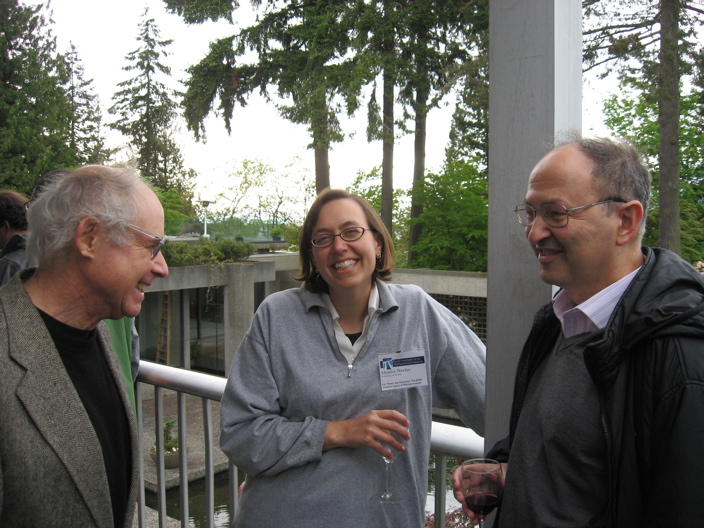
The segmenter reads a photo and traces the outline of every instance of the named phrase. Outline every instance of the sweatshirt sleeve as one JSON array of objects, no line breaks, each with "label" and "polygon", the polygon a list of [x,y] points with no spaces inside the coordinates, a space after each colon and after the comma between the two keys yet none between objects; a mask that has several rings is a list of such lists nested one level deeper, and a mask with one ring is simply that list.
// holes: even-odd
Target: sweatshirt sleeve
[{"label": "sweatshirt sleeve", "polygon": [[272,371],[268,348],[264,338],[266,334],[261,327],[266,325],[265,315],[260,311],[255,315],[255,319],[235,355],[221,403],[221,447],[233,464],[249,475],[272,476],[291,468],[320,460],[327,421],[308,416],[301,421],[292,421],[283,416],[276,380]]},{"label": "sweatshirt sleeve", "polygon": [[454,409],[464,423],[482,437],[484,433],[486,356],[485,346],[466,324],[444,307],[437,305],[438,325],[441,329],[440,343],[442,347],[437,350],[437,367],[435,371],[433,385],[433,407]]}]

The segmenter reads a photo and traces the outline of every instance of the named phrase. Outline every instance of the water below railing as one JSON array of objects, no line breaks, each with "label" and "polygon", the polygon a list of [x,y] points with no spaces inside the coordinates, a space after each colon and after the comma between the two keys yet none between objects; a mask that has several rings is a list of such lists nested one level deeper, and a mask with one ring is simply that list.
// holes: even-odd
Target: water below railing
[{"label": "water below railing", "polygon": [[[214,475],[214,509],[213,514],[214,528],[229,528],[230,524],[229,485],[229,477],[227,472],[222,472]],[[188,516],[188,525],[196,528],[207,528],[208,511],[206,513],[206,487],[204,478],[189,483],[188,490],[189,501]],[[180,491],[178,487],[167,490],[165,499],[167,516],[181,521],[181,506]],[[158,506],[158,498],[156,493],[146,492],[146,506],[156,510]]]}]

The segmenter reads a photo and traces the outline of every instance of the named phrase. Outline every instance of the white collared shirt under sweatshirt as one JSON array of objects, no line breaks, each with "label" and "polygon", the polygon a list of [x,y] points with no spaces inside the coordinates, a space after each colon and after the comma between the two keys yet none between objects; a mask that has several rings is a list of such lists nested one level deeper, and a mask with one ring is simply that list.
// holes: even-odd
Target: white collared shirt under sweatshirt
[{"label": "white collared shirt under sweatshirt", "polygon": [[359,337],[353,344],[347,336],[339,323],[340,316],[327,293],[322,294],[322,299],[331,314],[336,338],[339,348],[341,352],[347,361],[349,373],[352,372],[355,360],[367,340],[369,324],[373,315],[379,307],[379,296],[376,284],[373,284],[370,293],[368,304],[368,311],[364,321],[362,333]]}]

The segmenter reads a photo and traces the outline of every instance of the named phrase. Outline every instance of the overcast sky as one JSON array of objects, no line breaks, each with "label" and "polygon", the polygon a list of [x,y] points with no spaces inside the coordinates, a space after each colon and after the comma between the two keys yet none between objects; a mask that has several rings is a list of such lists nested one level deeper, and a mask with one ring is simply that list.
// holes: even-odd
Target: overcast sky
[{"label": "overcast sky", "polygon": [[[51,0],[49,8],[53,11],[54,31],[62,51],[67,51],[70,41],[74,44],[84,65],[87,79],[91,79],[105,115],[110,106],[118,83],[132,77],[134,73],[121,70],[127,64],[125,56],[139,47],[137,40],[139,24],[146,7],[160,30],[162,40],[172,39],[173,43],[166,50],[171,54],[164,62],[170,66],[175,80],[185,80],[185,68],[200,61],[207,51],[209,42],[235,33],[239,27],[247,27],[254,19],[253,10],[245,6],[234,12],[235,26],[225,22],[186,26],[177,15],[167,14],[162,0]],[[230,137],[226,133],[222,119],[212,116],[206,122],[207,144],[197,143],[184,126],[178,141],[187,167],[199,172],[196,194],[204,198],[212,198],[222,186],[222,176],[243,159],[260,159],[278,168],[286,166],[298,155],[301,159],[300,165],[314,174],[313,151],[306,148],[311,141],[305,126],[293,124],[279,116],[276,108],[257,97],[246,108],[236,107]],[[363,107],[352,120],[342,119],[343,132],[355,135],[341,144],[335,144],[330,155],[332,187],[345,187],[352,182],[358,171],[367,172],[381,163],[381,142],[369,144],[365,140],[366,113]],[[430,111],[428,120],[427,169],[432,171],[441,169],[448,137],[452,106]],[[408,188],[412,180],[413,154],[413,136],[406,136],[398,139],[395,149],[395,187]],[[599,121],[598,104],[583,104],[591,113],[584,112],[585,126]],[[113,132],[109,138],[112,146],[125,143],[119,134]],[[593,90],[587,84],[584,97],[593,97]],[[39,4],[39,0],[24,0],[30,2]],[[454,102],[451,96],[447,103]]]}]

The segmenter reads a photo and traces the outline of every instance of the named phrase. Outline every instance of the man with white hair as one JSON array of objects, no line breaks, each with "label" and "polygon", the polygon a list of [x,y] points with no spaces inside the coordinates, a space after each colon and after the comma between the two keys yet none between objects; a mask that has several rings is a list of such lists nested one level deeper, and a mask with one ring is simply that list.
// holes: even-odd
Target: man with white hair
[{"label": "man with white hair", "polygon": [[103,320],[137,316],[146,290],[156,278],[168,275],[168,268],[160,251],[163,244],[164,214],[158,198],[134,170],[87,166],[75,170],[49,185],[29,208],[28,218],[31,234],[26,251],[36,267],[17,273],[0,293],[0,526],[67,526],[126,527],[132,524],[138,485],[136,426],[125,387]]}]

